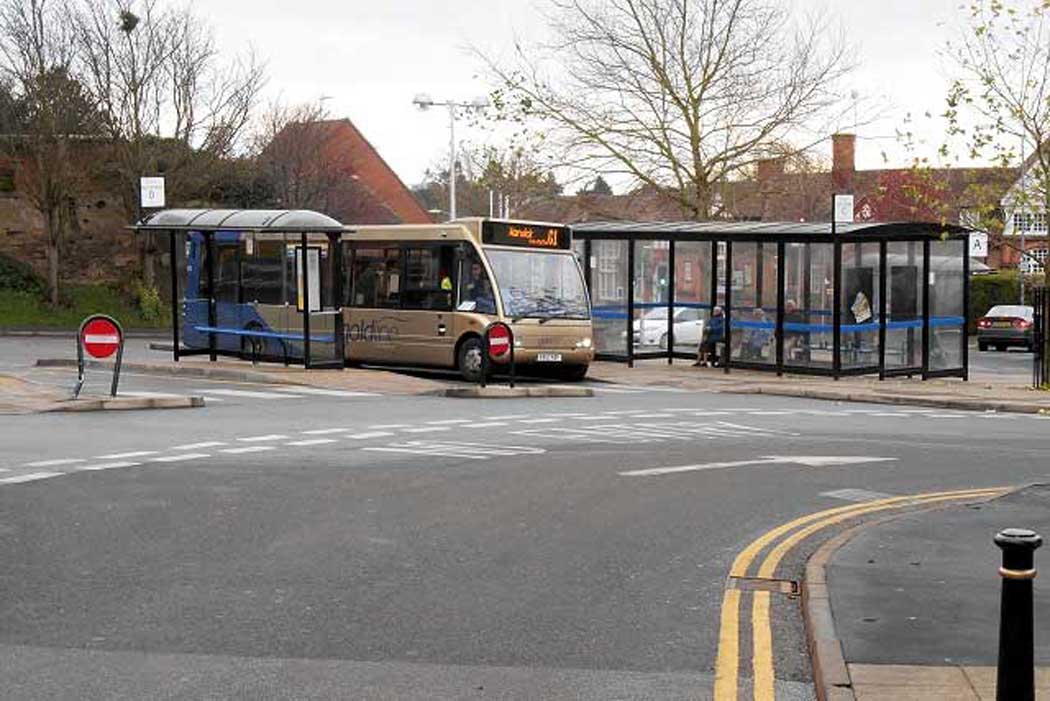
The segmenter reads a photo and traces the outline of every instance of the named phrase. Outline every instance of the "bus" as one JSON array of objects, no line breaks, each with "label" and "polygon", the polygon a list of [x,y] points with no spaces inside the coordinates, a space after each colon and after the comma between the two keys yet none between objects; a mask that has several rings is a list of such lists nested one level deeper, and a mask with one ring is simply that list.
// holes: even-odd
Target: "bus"
[{"label": "bus", "polygon": [[[314,345],[341,333],[344,365],[379,364],[456,369],[466,380],[477,381],[482,373],[482,333],[491,322],[506,321],[514,331],[514,362],[525,370],[569,380],[582,380],[594,355],[590,302],[580,264],[572,250],[571,230],[559,224],[467,217],[443,224],[352,226],[337,237],[310,235],[307,250],[311,339]],[[221,352],[247,354],[251,343],[260,343],[263,358],[297,357],[303,345],[294,338],[302,330],[302,248],[299,235],[221,231],[214,233],[214,326],[207,326],[208,299],[203,291],[204,236],[192,232],[186,239],[186,291],[182,337],[190,348],[207,345],[210,332]]]}]

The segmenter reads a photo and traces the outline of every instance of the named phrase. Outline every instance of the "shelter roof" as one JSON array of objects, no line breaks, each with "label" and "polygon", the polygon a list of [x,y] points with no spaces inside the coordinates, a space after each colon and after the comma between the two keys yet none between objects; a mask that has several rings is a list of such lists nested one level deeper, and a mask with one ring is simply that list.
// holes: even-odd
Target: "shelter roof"
[{"label": "shelter roof", "polygon": [[342,232],[345,228],[341,223],[323,214],[309,210],[245,210],[223,209],[168,209],[151,214],[131,228],[140,231],[236,231],[310,233]]},{"label": "shelter roof", "polygon": [[[832,232],[831,222],[731,222],[723,221],[637,222],[609,221],[605,222],[583,222],[571,225],[574,234],[604,234],[651,235],[698,234],[730,238],[759,239],[768,236],[798,236],[807,237],[827,235],[830,239]],[[838,223],[835,228],[836,233],[851,235],[867,235],[884,237],[926,235],[933,237],[943,234],[962,234],[971,231],[959,225],[924,222],[886,222]]]}]

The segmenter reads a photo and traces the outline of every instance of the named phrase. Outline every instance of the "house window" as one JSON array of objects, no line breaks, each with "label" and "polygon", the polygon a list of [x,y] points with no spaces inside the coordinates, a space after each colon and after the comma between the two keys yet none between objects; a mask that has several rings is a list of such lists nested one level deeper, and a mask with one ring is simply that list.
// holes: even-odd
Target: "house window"
[{"label": "house window", "polygon": [[1032,232],[1045,233],[1047,230],[1047,223],[1046,214],[1041,212],[1015,212],[1013,215],[1013,227],[1015,232]]},{"label": "house window", "polygon": [[1050,252],[1047,248],[1036,248],[1027,250],[1028,256],[1023,257],[1020,266],[1023,272],[1027,274],[1033,274],[1042,272],[1048,256]]}]

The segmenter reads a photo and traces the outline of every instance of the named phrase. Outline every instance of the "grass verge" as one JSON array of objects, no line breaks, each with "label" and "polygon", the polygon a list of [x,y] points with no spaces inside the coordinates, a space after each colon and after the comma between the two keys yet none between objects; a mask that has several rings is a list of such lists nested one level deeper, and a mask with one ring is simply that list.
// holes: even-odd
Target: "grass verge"
[{"label": "grass verge", "polygon": [[52,307],[39,295],[31,292],[0,288],[0,329],[76,329],[86,316],[96,313],[108,314],[118,320],[125,329],[160,329],[170,326],[169,315],[165,313],[154,319],[145,319],[131,296],[114,287],[106,285],[70,285],[62,291],[63,301],[58,307]]}]

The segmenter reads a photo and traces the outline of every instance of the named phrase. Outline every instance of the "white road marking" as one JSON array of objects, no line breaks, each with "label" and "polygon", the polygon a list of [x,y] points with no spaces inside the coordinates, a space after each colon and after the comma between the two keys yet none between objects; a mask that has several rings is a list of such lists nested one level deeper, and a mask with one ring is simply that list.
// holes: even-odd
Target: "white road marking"
[{"label": "white road marking", "polygon": [[60,476],[67,473],[55,472],[36,472],[12,477],[0,478],[0,483],[5,484],[12,484],[21,483],[44,479]]},{"label": "white road marking", "polygon": [[239,454],[259,452],[274,450],[275,448],[271,446],[248,446],[246,447],[223,449],[220,452],[231,454]]},{"label": "white road marking", "polygon": [[53,466],[68,465],[85,462],[87,460],[78,458],[76,459],[70,458],[68,459],[60,459],[46,460],[27,463],[24,465],[27,467],[48,467]]},{"label": "white road marking", "polygon": [[141,457],[158,454],[158,451],[136,451],[132,452],[118,453],[95,456],[94,459],[105,460],[116,460],[130,458]]},{"label": "white road marking", "polygon": [[391,436],[395,434],[388,431],[370,431],[372,432],[367,432],[355,434],[349,434],[343,437],[349,439],[356,439],[360,440],[374,438]]},{"label": "white road marking", "polygon": [[275,391],[285,393],[292,395],[309,395],[339,397],[371,397],[380,396],[379,394],[368,392],[326,389],[302,386],[297,386],[293,387],[276,387],[272,389]]},{"label": "white road marking", "polygon": [[632,417],[637,419],[644,418],[673,418],[673,415],[665,413],[650,413],[646,414],[637,414]]},{"label": "white road marking", "polygon": [[530,415],[525,415],[518,414],[514,415],[497,415],[488,417],[489,419],[496,420],[516,420],[520,419],[529,418]]},{"label": "white road marking", "polygon": [[285,444],[289,446],[308,446],[326,444],[339,442],[335,439],[327,438],[317,438],[315,439],[300,440],[287,443]]},{"label": "white road marking", "polygon": [[550,423],[557,422],[559,419],[549,418],[533,418],[531,419],[523,419],[518,423],[527,424],[533,424]]},{"label": "white road marking", "polygon": [[117,462],[101,463],[79,467],[76,469],[86,471],[93,471],[122,468],[133,467],[141,465],[140,462],[119,461]]},{"label": "white road marking", "polygon": [[266,434],[268,435],[253,436],[249,437],[237,438],[238,441],[245,442],[257,442],[278,440],[287,439],[289,436],[282,434]]},{"label": "white road marking", "polygon": [[430,421],[424,422],[430,425],[448,425],[470,423],[471,419],[448,419],[444,420],[440,420]]},{"label": "white road marking", "polygon": [[170,456],[162,456],[150,459],[152,462],[167,463],[206,458],[211,456],[209,454],[201,453],[184,453]]},{"label": "white road marking", "polygon": [[425,427],[418,427],[401,429],[404,433],[419,433],[442,432],[451,430],[450,427],[444,426],[429,426]]},{"label": "white road marking", "polygon": [[344,428],[315,429],[302,431],[303,434],[310,435],[325,435],[339,433],[343,433],[352,429]]},{"label": "white road marking", "polygon": [[269,392],[213,388],[207,389],[193,389],[189,391],[197,394],[210,395],[215,395],[246,398],[265,399],[289,399],[289,395],[276,392]]},{"label": "white road marking", "polygon": [[362,449],[373,452],[405,453],[419,455],[447,457],[476,460],[483,460],[508,456],[545,453],[545,449],[526,446],[510,445],[497,445],[459,442],[453,443],[418,441],[410,441],[402,443],[396,443],[385,446],[373,446]]},{"label": "white road marking", "polygon": [[466,459],[481,460],[487,459],[487,457],[482,455],[470,455],[452,454],[435,451],[429,448],[423,449],[404,447],[398,447],[369,447],[362,449],[367,451],[380,452],[405,453],[421,455],[451,457],[457,457]]},{"label": "white road marking", "polygon": [[749,411],[747,415],[762,416],[773,416],[786,415],[794,412],[786,411],[775,410],[773,411]]},{"label": "white road marking", "polygon": [[843,500],[857,502],[865,502],[889,498],[893,496],[891,494],[856,488],[848,488],[823,492],[819,495]]},{"label": "white road marking", "polygon": [[188,450],[215,447],[226,445],[226,443],[221,441],[206,441],[197,443],[185,444],[172,447],[171,450]]},{"label": "white road marking", "polygon": [[488,421],[490,422],[485,422],[473,424],[469,427],[472,429],[479,428],[484,428],[500,426],[504,426],[509,425],[505,422],[499,421]]},{"label": "white road marking", "polygon": [[799,464],[809,467],[825,467],[876,462],[895,461],[897,458],[853,456],[766,456],[748,460],[687,465],[626,471],[618,473],[622,476],[656,476],[689,472],[724,469],[733,467],[758,466],[776,464]]},{"label": "white road marking", "polygon": [[372,425],[367,428],[380,430],[385,429],[400,429],[405,428],[409,426],[408,424],[384,424],[380,425]]}]

